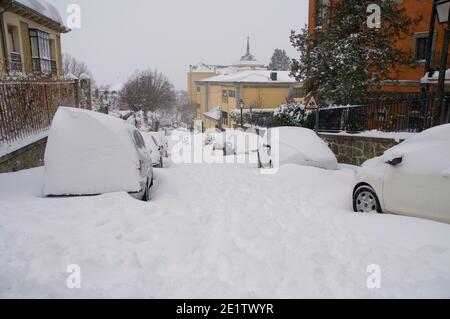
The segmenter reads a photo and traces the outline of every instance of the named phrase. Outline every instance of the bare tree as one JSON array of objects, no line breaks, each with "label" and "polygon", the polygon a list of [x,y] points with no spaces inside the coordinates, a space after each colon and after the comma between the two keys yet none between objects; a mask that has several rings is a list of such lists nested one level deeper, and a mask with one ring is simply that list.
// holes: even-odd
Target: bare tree
[{"label": "bare tree", "polygon": [[63,53],[63,65],[64,75],[67,75],[72,74],[79,78],[83,73],[86,74],[93,80],[92,72],[88,68],[87,64],[82,61],[81,61],[67,53]]},{"label": "bare tree", "polygon": [[144,115],[144,120],[148,124],[147,112],[153,112],[157,111],[161,113],[175,113],[176,93],[172,84],[165,75],[155,70],[139,71],[127,81],[120,92],[120,101],[123,106],[135,112],[143,111]]}]

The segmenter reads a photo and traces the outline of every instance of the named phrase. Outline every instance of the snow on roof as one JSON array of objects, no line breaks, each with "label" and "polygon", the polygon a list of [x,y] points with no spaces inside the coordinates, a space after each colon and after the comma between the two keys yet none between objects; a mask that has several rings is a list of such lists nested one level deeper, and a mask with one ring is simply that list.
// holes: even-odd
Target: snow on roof
[{"label": "snow on roof", "polygon": [[191,66],[191,72],[196,72],[200,73],[207,72],[215,72],[216,66],[206,64],[202,62],[200,62],[195,65]]},{"label": "snow on roof", "polygon": [[222,108],[219,106],[209,111],[204,113],[204,115],[215,120],[220,120],[221,116],[221,114]]},{"label": "snow on roof", "polygon": [[213,82],[220,83],[226,82],[227,83],[280,83],[286,84],[287,83],[292,84],[296,83],[295,78],[291,77],[289,71],[277,71],[277,80],[275,81],[271,79],[271,73],[274,71],[260,70],[247,70],[224,75],[219,75],[214,77],[203,79],[195,81],[201,83],[209,83]]},{"label": "snow on roof", "polygon": [[52,20],[62,25],[63,25],[63,21],[57,9],[51,4],[44,0],[14,0],[18,3],[23,5]]}]

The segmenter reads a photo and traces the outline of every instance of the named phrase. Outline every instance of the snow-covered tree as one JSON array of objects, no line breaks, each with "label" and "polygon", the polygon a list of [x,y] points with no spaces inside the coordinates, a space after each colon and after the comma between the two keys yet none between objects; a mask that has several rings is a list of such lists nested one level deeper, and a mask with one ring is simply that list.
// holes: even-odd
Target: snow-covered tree
[{"label": "snow-covered tree", "polygon": [[291,62],[285,51],[286,50],[276,49],[275,50],[271,59],[271,61],[268,67],[269,70],[278,71],[289,71],[291,67]]},{"label": "snow-covered tree", "polygon": [[[411,33],[411,26],[417,24],[421,17],[412,18],[407,15],[404,9],[395,4],[394,0],[339,0],[323,10],[326,14],[322,27],[310,33],[305,25],[299,34],[293,30],[290,37],[292,45],[300,52],[300,57],[293,60],[291,70],[296,79],[304,82],[304,88],[306,92],[315,91],[320,101],[324,101],[328,103],[353,103],[369,95],[380,83],[384,79],[396,79],[399,68],[406,65],[413,65],[414,61],[411,52],[405,51],[396,46],[396,42]],[[370,15],[367,11],[368,5],[378,4],[381,9],[381,28],[370,28],[367,22]]]},{"label": "snow-covered tree", "polygon": [[77,78],[81,78],[79,77],[84,74],[89,76],[92,82],[93,78],[92,73],[86,63],[67,53],[63,53],[63,69],[64,75],[73,75],[77,77]]}]

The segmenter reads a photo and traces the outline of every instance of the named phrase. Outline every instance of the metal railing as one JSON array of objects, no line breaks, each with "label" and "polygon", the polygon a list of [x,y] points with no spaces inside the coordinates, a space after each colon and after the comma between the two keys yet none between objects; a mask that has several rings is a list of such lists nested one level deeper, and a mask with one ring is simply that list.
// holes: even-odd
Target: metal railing
[{"label": "metal railing", "polygon": [[[319,130],[326,132],[336,132],[345,131],[350,133],[354,133],[369,130],[375,130],[387,132],[420,132],[426,129],[439,124],[440,117],[439,110],[435,107],[436,103],[436,97],[434,93],[421,94],[408,94],[392,96],[380,96],[356,105],[324,108],[320,110],[319,119]],[[448,106],[449,98],[446,102]]]},{"label": "metal railing", "polygon": [[25,139],[48,129],[55,113],[58,107],[62,105],[67,106],[76,106],[75,99],[76,93],[74,81],[59,81],[41,80],[30,81],[26,80],[14,81],[0,81],[0,143],[12,143],[16,141]]},{"label": "metal railing", "polygon": [[13,71],[17,72],[21,72],[23,71],[22,62],[22,58],[20,53],[12,52],[10,54],[10,70]]}]

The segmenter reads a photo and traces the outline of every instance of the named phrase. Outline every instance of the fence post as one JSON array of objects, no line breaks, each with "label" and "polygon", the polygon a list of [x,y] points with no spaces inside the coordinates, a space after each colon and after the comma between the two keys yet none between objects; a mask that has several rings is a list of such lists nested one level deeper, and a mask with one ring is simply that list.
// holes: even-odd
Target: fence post
[{"label": "fence post", "polygon": [[80,91],[83,103],[83,108],[85,108],[91,110],[92,108],[91,84],[91,80],[89,76],[85,73],[84,73],[80,75]]}]

